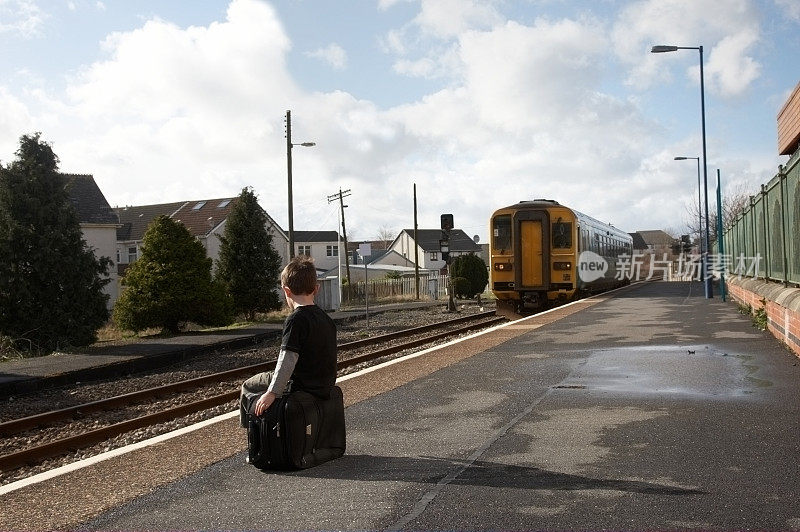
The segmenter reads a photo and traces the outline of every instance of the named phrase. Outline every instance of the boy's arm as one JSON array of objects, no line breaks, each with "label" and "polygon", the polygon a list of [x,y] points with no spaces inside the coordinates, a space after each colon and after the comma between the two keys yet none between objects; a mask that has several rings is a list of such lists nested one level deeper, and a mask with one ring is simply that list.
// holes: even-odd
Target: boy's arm
[{"label": "boy's arm", "polygon": [[280,352],[268,391],[259,398],[254,406],[254,411],[255,415],[260,416],[274,401],[278,397],[282,395],[298,361],[299,355],[295,352],[282,349]]}]

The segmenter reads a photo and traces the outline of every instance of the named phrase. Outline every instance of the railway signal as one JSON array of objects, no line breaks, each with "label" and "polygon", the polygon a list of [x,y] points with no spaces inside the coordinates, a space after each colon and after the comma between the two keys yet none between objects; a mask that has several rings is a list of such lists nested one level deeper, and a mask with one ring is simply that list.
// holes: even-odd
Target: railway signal
[{"label": "railway signal", "polygon": [[454,219],[453,214],[441,214],[440,221],[440,225],[442,232],[442,238],[440,241],[440,249],[443,259],[447,265],[448,277],[448,312],[455,312],[456,308],[454,298],[453,282],[450,267],[450,259],[449,248],[450,232],[454,226]]}]

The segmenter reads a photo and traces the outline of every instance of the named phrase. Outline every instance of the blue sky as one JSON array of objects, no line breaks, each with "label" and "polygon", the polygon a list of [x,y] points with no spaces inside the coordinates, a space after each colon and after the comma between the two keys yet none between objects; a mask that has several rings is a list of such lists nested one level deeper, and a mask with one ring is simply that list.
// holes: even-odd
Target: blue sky
[{"label": "blue sky", "polygon": [[286,228],[286,164],[283,118],[292,109],[294,142],[315,141],[316,147],[294,149],[295,229],[336,229],[338,213],[326,198],[341,188],[351,190],[346,216],[351,239],[375,238],[381,228],[396,232],[413,224],[411,189],[417,183],[421,227],[438,227],[440,213],[453,212],[457,226],[486,242],[488,217],[494,209],[525,199],[548,197],[629,231],[666,228],[683,232],[697,194],[696,166],[672,158],[701,154],[697,50],[651,55],[652,44],[704,45],[709,176],[721,169],[726,191],[753,191],[772,177],[781,161],[776,145],[776,114],[798,81],[795,55],[800,48],[800,0],[637,0],[625,1],[509,0],[353,0],[345,3],[320,0],[174,0],[168,1],[0,0],[0,161],[11,161],[20,135],[39,130],[59,155],[63,171],[93,174],[112,205],[133,205],[232,196],[252,185],[266,210]]}]

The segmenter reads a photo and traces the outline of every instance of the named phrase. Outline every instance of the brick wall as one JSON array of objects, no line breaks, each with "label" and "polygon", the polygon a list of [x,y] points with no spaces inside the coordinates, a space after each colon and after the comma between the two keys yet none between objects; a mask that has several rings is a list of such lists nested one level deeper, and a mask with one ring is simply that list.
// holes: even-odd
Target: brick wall
[{"label": "brick wall", "polygon": [[750,279],[741,280],[733,279],[725,283],[732,298],[740,303],[751,306],[754,311],[766,307],[768,321],[767,330],[791,349],[800,358],[800,288],[789,288],[777,283],[768,283],[760,280]]}]

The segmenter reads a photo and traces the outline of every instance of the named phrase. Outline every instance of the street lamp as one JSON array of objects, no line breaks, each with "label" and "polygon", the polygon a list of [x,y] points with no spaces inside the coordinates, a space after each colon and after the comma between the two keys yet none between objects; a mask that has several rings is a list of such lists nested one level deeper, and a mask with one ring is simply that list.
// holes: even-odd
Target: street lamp
[{"label": "street lamp", "polygon": [[710,247],[710,236],[708,224],[709,217],[708,212],[707,166],[706,134],[705,121],[704,86],[703,57],[703,46],[693,47],[685,47],[669,45],[656,45],[651,48],[651,53],[663,53],[686,49],[699,51],[700,69],[701,114],[702,136],[703,178],[703,184],[705,203],[704,207],[706,223],[705,228],[705,251],[703,254],[704,278],[705,296],[707,299],[713,297],[711,279],[708,274],[708,251]]},{"label": "street lamp", "polygon": [[292,171],[292,147],[297,146],[310,147],[315,146],[315,142],[306,142],[295,144],[291,143],[291,110],[286,110],[286,128],[287,150],[287,164],[288,186],[288,219],[289,255],[290,260],[295,257],[294,240],[293,215]]},{"label": "street lamp", "polygon": [[[678,156],[673,159],[677,161],[688,160],[696,160],[697,162],[698,193],[698,206],[699,228],[699,233],[701,245],[700,247],[701,254],[703,250],[702,247],[703,221],[702,208],[701,204],[702,198],[702,191],[700,177],[700,157],[688,157]],[[706,272],[702,272],[703,277]]]}]

